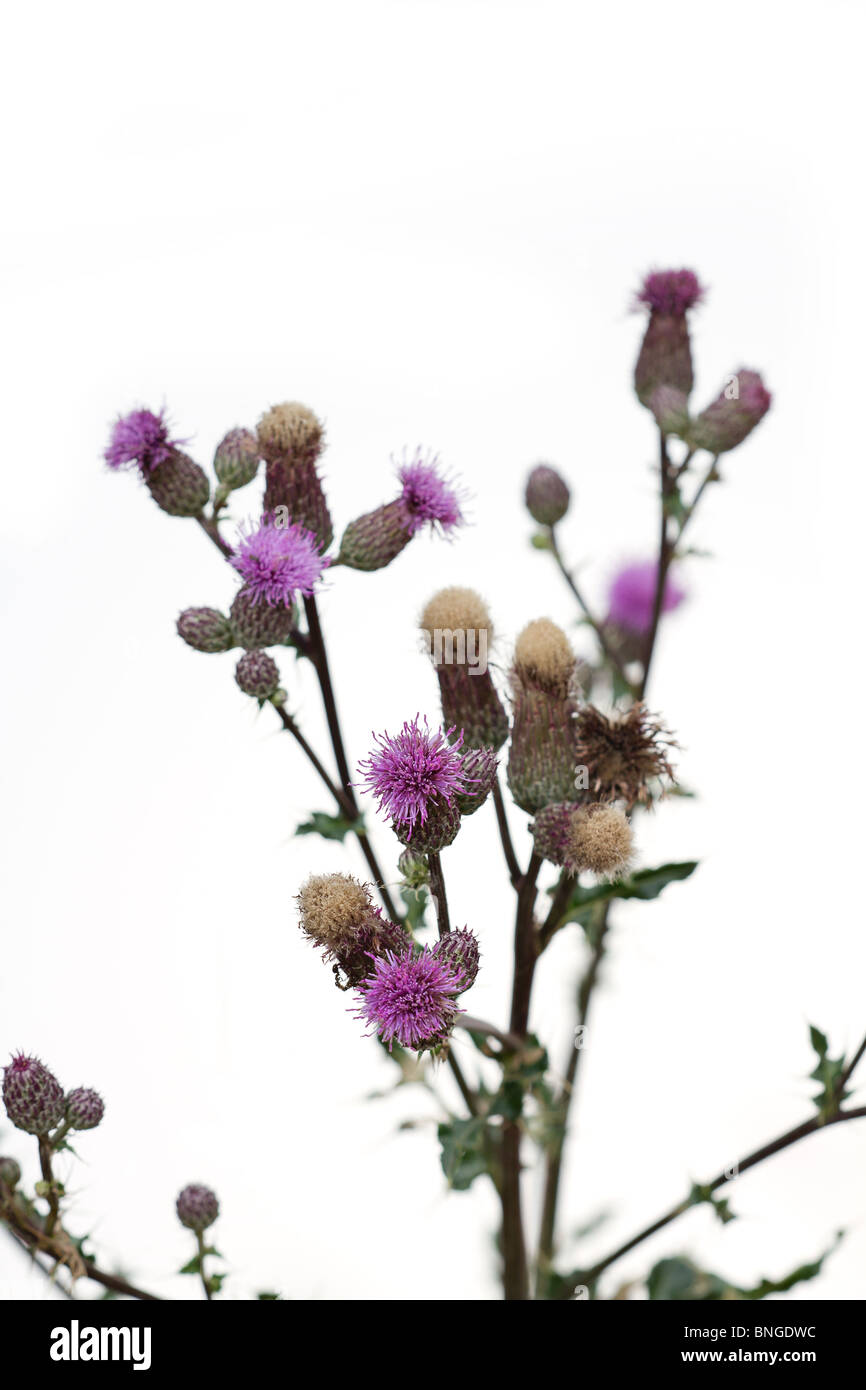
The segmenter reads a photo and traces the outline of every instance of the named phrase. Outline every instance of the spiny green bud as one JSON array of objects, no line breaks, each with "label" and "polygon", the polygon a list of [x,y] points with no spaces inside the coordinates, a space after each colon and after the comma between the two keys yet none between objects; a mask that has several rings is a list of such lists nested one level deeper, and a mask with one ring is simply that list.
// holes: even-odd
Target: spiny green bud
[{"label": "spiny green bud", "polygon": [[177,630],[182,639],[195,650],[208,653],[226,652],[237,644],[232,626],[227,617],[218,610],[205,607],[188,609],[181,613],[177,621]]},{"label": "spiny green bud", "polygon": [[260,452],[257,438],[251,431],[241,428],[235,428],[227,433],[218,446],[214,458],[214,471],[221,485],[220,492],[225,497],[230,492],[246,485],[254,479],[258,470],[260,459]]},{"label": "spiny green bud", "polygon": [[199,1234],[215,1222],[219,1214],[219,1204],[215,1193],[205,1185],[191,1184],[184,1188],[178,1196],[176,1203],[177,1214],[181,1224]]},{"label": "spiny green bud", "polygon": [[237,593],[230,610],[230,617],[239,646],[251,649],[285,644],[292,628],[294,613],[293,609],[256,600],[256,596],[245,587]]},{"label": "spiny green bud", "polygon": [[66,1119],[71,1129],[81,1131],[91,1129],[99,1125],[104,1115],[104,1103],[100,1095],[91,1089],[81,1087],[70,1092],[66,1098]]},{"label": "spiny green bud", "polygon": [[258,649],[246,651],[236,666],[235,678],[240,689],[249,695],[263,701],[271,699],[279,689],[279,670],[273,658],[265,651]]},{"label": "spiny green bud", "polygon": [[180,450],[174,449],[166,459],[147,473],[145,477],[146,484],[158,506],[169,515],[184,517],[193,517],[201,515],[210,498],[210,487],[206,474],[196,463]]},{"label": "spiny green bud", "polygon": [[403,877],[407,887],[415,889],[425,886],[429,883],[429,866],[425,856],[408,849],[404,849],[398,858],[398,868]]}]

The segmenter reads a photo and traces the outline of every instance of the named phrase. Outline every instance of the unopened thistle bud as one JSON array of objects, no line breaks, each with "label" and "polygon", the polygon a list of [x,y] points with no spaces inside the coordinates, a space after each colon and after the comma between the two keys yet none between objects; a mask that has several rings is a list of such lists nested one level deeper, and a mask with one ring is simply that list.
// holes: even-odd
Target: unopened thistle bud
[{"label": "unopened thistle bud", "polygon": [[650,397],[649,406],[662,433],[666,435],[675,435],[679,437],[686,437],[689,430],[688,398],[685,392],[674,386],[663,385],[655,388]]},{"label": "unopened thistle bud", "polygon": [[358,570],[371,571],[383,568],[396,558],[425,524],[447,535],[463,522],[459,493],[454,484],[439,472],[436,458],[425,457],[419,450],[411,462],[402,464],[397,473],[403,488],[398,498],[356,519],[347,526],[340,544],[339,563]]},{"label": "unopened thistle bud", "polygon": [[286,402],[272,408],[261,417],[257,429],[259,450],[266,461],[266,485],[264,508],[267,513],[274,513],[280,508],[286,508],[289,518],[314,533],[323,552],[333,540],[333,525],[317,467],[324,440],[323,426],[312,410],[298,402]]},{"label": "unopened thistle bud", "polygon": [[239,489],[253,481],[257,473],[261,455],[257,438],[251,431],[241,428],[235,428],[228,432],[217,447],[214,458],[214,471],[221,486],[222,501],[232,491]]},{"label": "unopened thistle bud", "polygon": [[292,608],[273,606],[259,600],[256,594],[245,585],[235,597],[230,610],[230,618],[238,645],[251,649],[285,644],[292,630],[295,614]]},{"label": "unopened thistle bud", "polygon": [[462,975],[460,993],[467,991],[475,981],[479,970],[480,950],[478,941],[473,932],[465,928],[451,931],[437,941],[431,949],[433,954],[437,959],[447,962],[457,974]]},{"label": "unopened thistle bud", "polygon": [[66,1120],[70,1128],[79,1131],[91,1129],[99,1125],[104,1115],[104,1103],[100,1095],[92,1089],[78,1088],[69,1093],[66,1098]]},{"label": "unopened thistle bud", "polygon": [[426,856],[404,848],[398,859],[398,868],[408,888],[417,889],[428,885],[430,878],[428,862]]},{"label": "unopened thistle bud", "polygon": [[436,593],[429,601],[421,617],[420,627],[439,682],[444,724],[462,732],[466,748],[500,748],[508,738],[509,720],[490,675],[488,653],[493,640],[493,627],[486,605],[474,590],[451,586]]},{"label": "unopened thistle bud", "polygon": [[209,1188],[200,1184],[192,1184],[185,1187],[178,1196],[176,1202],[177,1215],[182,1225],[200,1235],[215,1222],[219,1214],[219,1204],[216,1194]]},{"label": "unopened thistle bud", "polygon": [[513,725],[508,764],[508,782],[515,800],[522,809],[532,814],[552,802],[564,801],[573,795],[575,768],[573,719],[578,695],[576,658],[564,633],[548,619],[539,619],[527,625],[518,637],[511,679],[513,703]]},{"label": "unopened thistle bud", "polygon": [[218,610],[205,607],[188,609],[181,613],[177,621],[177,632],[187,644],[199,652],[214,653],[227,651],[236,645],[235,635],[229,619]]},{"label": "unopened thistle bud", "polygon": [[636,393],[643,404],[649,407],[654,390],[659,386],[673,386],[688,396],[693,386],[693,373],[687,316],[687,312],[701,300],[704,292],[693,272],[689,270],[651,272],[646,278],[636,298],[636,305],[649,308],[650,316],[636,365],[634,378]]},{"label": "unopened thistle bud", "polygon": [[14,1189],[20,1181],[21,1177],[21,1169],[19,1163],[14,1158],[6,1156],[0,1156],[0,1178],[6,1185],[9,1189]]},{"label": "unopened thistle bud", "polygon": [[369,887],[346,874],[313,875],[302,887],[298,899],[301,929],[311,941],[322,949],[325,956],[345,978],[345,987],[356,985],[372,973],[374,959],[388,951],[399,953],[411,948],[411,940],[403,927],[388,920],[373,905]]},{"label": "unopened thistle bud", "polygon": [[393,830],[402,843],[418,853],[438,851],[451,843],[459,832],[461,817],[456,801],[457,796],[469,791],[460,750],[462,737],[449,746],[448,737],[454,733],[453,729],[431,731],[425,720],[423,729],[418,715],[411,723],[406,722],[397,737],[385,733],[374,736],[377,745],[368,758],[358,765],[366,774],[364,789],[375,794],[381,812],[391,820]]},{"label": "unopened thistle bud", "polygon": [[243,692],[261,701],[270,700],[280,687],[279,670],[274,659],[265,651],[256,649],[247,651],[239,660],[235,673],[236,683]]},{"label": "unopened thistle bud", "polygon": [[46,1135],[63,1120],[65,1113],[65,1096],[59,1081],[37,1058],[18,1053],[4,1069],[2,1093],[9,1120],[18,1128],[35,1135]]},{"label": "unopened thistle bud", "polygon": [[201,515],[210,498],[210,487],[206,474],[189,456],[175,448],[167,458],[144,474],[146,484],[158,506],[169,515],[181,517],[193,517]]},{"label": "unopened thistle bud", "polygon": [[492,789],[497,775],[498,761],[496,751],[491,748],[479,748],[469,750],[463,759],[463,771],[467,786],[467,791],[457,796],[456,803],[461,815],[466,816],[471,815],[485,803]]},{"label": "unopened thistle bud", "polygon": [[548,805],[536,815],[533,828],[536,853],[574,874],[587,871],[604,878],[613,879],[622,877],[629,868],[633,855],[633,837],[628,819],[620,808],[611,805],[595,803],[583,806],[572,802]]},{"label": "unopened thistle bud", "polygon": [[697,417],[690,430],[689,441],[694,448],[704,449],[716,455],[730,451],[743,442],[760,422],[770,407],[772,398],[764,385],[760,374],[754,371],[743,369],[730,376],[721,394]]},{"label": "unopened thistle bud", "polygon": [[592,705],[581,705],[575,720],[575,753],[578,769],[585,773],[585,788],[592,801],[624,801],[630,810],[637,803],[651,805],[653,783],[673,781],[673,770],[666,751],[675,745],[668,731],[639,703],[634,703],[626,714],[605,715]]},{"label": "unopened thistle bud", "polygon": [[525,493],[525,504],[532,518],[541,525],[553,526],[565,516],[570,503],[570,491],[566,483],[558,472],[547,464],[538,464],[531,472],[527,481]]}]

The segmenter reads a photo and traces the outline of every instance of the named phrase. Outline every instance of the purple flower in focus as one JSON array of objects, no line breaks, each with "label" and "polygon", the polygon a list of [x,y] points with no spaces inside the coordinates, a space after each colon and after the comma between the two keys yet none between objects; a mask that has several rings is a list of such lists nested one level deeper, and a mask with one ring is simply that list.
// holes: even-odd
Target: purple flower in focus
[{"label": "purple flower in focus", "polygon": [[398,473],[402,488],[400,502],[409,535],[414,535],[425,524],[438,525],[447,533],[463,523],[463,519],[458,491],[436,468],[437,458],[424,458],[419,450],[412,461],[401,466]]},{"label": "purple flower in focus", "polygon": [[[610,585],[608,622],[632,633],[645,634],[651,629],[658,572],[657,561],[634,562],[619,571]],[[687,595],[669,572],[666,579],[662,603],[662,612],[670,612],[679,605]]]},{"label": "purple flower in focus", "polygon": [[378,747],[358,767],[367,773],[363,788],[376,796],[380,811],[391,819],[411,828],[419,821],[423,825],[432,809],[443,802],[450,806],[456,795],[467,790],[466,777],[459,749],[463,741],[462,732],[454,744],[449,744],[448,737],[454,729],[430,731],[425,718],[423,729],[417,715],[411,723],[407,722],[395,738],[386,733],[373,735]]},{"label": "purple flower in focus", "polygon": [[184,441],[170,439],[163,411],[157,414],[141,408],[118,418],[113,428],[109,444],[103,455],[110,468],[117,469],[136,466],[146,474],[166,461],[172,454],[175,448]]},{"label": "purple flower in focus", "polygon": [[651,272],[647,275],[636,297],[636,304],[648,307],[652,312],[680,316],[700,302],[706,293],[694,272],[686,269]]},{"label": "purple flower in focus", "polygon": [[356,1014],[371,1023],[384,1041],[418,1049],[433,1046],[446,1040],[457,1014],[461,1012],[456,1003],[456,995],[467,987],[463,968],[454,962],[434,954],[426,947],[416,956],[410,951],[399,956],[389,952],[373,961],[372,974],[358,987],[362,998]]},{"label": "purple flower in focus", "polygon": [[270,605],[291,606],[296,593],[311,596],[329,561],[320,554],[315,535],[296,522],[283,527],[265,517],[256,528],[241,536],[230,563],[241,575],[255,603],[263,601]]}]

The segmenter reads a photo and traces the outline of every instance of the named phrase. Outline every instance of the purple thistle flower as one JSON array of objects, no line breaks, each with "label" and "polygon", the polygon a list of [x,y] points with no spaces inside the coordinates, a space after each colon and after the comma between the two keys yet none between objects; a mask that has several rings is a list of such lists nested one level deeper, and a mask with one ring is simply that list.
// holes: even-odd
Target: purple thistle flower
[{"label": "purple thistle flower", "polygon": [[376,795],[380,811],[391,819],[412,829],[419,821],[423,825],[431,811],[443,802],[449,807],[457,795],[467,790],[467,781],[459,749],[463,743],[462,733],[452,745],[447,742],[454,729],[430,731],[426,718],[422,729],[417,715],[411,723],[406,722],[398,735],[393,737],[386,733],[373,735],[378,746],[358,767],[367,774],[363,789]]},{"label": "purple thistle flower", "polygon": [[109,444],[103,455],[110,468],[117,469],[136,466],[146,474],[166,461],[183,441],[170,439],[163,409],[158,415],[146,409],[138,409],[118,418],[113,428]]},{"label": "purple thistle flower", "polygon": [[278,525],[266,516],[255,529],[242,534],[231,560],[232,564],[245,580],[246,589],[256,603],[263,601],[270,605],[291,606],[297,592],[310,596],[329,562],[320,553],[315,535],[300,524]]},{"label": "purple thistle flower", "polygon": [[356,1013],[371,1024],[390,1048],[395,1040],[403,1046],[421,1049],[444,1042],[460,1009],[455,998],[466,986],[464,968],[457,963],[436,955],[426,947],[416,956],[411,950],[399,956],[391,952],[374,959],[371,975],[358,987],[361,1000]]},{"label": "purple thistle flower", "polygon": [[397,473],[403,487],[400,502],[409,535],[413,535],[427,523],[434,527],[438,524],[444,532],[449,532],[463,523],[464,519],[460,506],[459,494],[453,483],[443,477],[437,469],[437,456],[424,458],[419,448],[411,462],[402,464]]},{"label": "purple thistle flower", "polygon": [[700,302],[706,293],[694,272],[686,269],[651,272],[647,275],[636,297],[636,305],[646,306],[653,312],[680,316]]},{"label": "purple thistle flower", "polygon": [[[630,563],[618,572],[610,585],[608,622],[629,632],[643,634],[651,628],[658,570],[656,561]],[[669,572],[666,579],[662,603],[662,612],[669,612],[677,607],[687,595]]]}]

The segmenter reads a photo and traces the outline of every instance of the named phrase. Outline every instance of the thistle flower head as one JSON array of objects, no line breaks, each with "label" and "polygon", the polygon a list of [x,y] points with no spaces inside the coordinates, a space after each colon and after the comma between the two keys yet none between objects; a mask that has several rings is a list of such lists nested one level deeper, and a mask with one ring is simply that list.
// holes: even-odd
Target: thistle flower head
[{"label": "thistle flower head", "polygon": [[410,463],[404,462],[397,472],[402,486],[400,501],[404,522],[411,537],[427,523],[434,527],[438,526],[447,534],[463,523],[459,494],[453,483],[446,479],[437,468],[438,457],[425,457],[419,449]]},{"label": "thistle flower head", "polygon": [[181,1224],[199,1234],[212,1225],[219,1215],[219,1204],[216,1194],[209,1188],[200,1184],[190,1184],[181,1191],[176,1200],[176,1211]]},{"label": "thistle flower head", "polygon": [[82,1087],[71,1091],[66,1098],[66,1119],[72,1129],[81,1131],[91,1129],[99,1125],[104,1115],[104,1103],[100,1095],[94,1090]]},{"label": "thistle flower head", "polygon": [[230,563],[243,577],[246,589],[253,601],[289,607],[297,594],[311,595],[329,562],[320,553],[317,540],[314,534],[295,522],[282,527],[266,516],[257,526],[242,533]]},{"label": "thistle flower head", "polygon": [[217,447],[214,458],[214,471],[224,490],[224,495],[233,490],[243,487],[254,479],[258,470],[260,458],[260,450],[256,436],[249,430],[242,428],[234,428],[225,435]]},{"label": "thistle flower head", "polygon": [[473,932],[466,928],[450,931],[440,938],[430,951],[438,960],[447,964],[456,972],[462,972],[463,982],[460,989],[461,993],[466,992],[472,985],[477,977],[480,959],[480,950],[478,941]]},{"label": "thistle flower head", "polygon": [[[658,572],[657,561],[633,562],[619,570],[610,585],[608,622],[629,632],[645,635],[651,629]],[[677,608],[687,595],[669,570],[665,582],[661,611],[670,612]]]},{"label": "thistle flower head", "polygon": [[356,1015],[368,1021],[390,1048],[395,1040],[402,1046],[423,1050],[445,1043],[459,1011],[455,998],[465,987],[465,970],[446,959],[439,958],[427,947],[415,955],[411,949],[399,955],[389,952],[374,961],[371,974],[359,987],[360,1000]]},{"label": "thistle flower head", "polygon": [[471,815],[483,805],[491,791],[497,774],[498,762],[496,750],[490,747],[471,748],[463,757],[462,769],[467,785],[467,790],[457,796],[456,803],[461,815]]},{"label": "thistle flower head", "polygon": [[144,474],[166,461],[181,441],[170,439],[164,410],[157,414],[145,409],[138,409],[118,418],[113,427],[109,443],[103,455],[107,463],[113,470],[137,466]]},{"label": "thistle flower head", "polygon": [[576,668],[576,659],[565,633],[555,624],[546,617],[528,623],[518,636],[515,646],[514,662],[516,674],[525,682],[563,697],[567,696]]},{"label": "thistle flower head", "polygon": [[616,806],[597,803],[582,805],[571,803],[554,803],[539,811],[532,826],[537,853],[574,874],[587,871],[608,879],[620,878],[628,869],[633,858],[633,841],[631,827],[622,809]]},{"label": "thistle flower head", "polygon": [[302,887],[298,897],[301,928],[307,937],[322,949],[325,957],[333,962],[338,985],[342,973],[348,985],[357,985],[371,973],[373,960],[388,951],[401,953],[411,947],[411,940],[403,927],[390,921],[373,906],[369,887],[346,874],[312,875]]},{"label": "thistle flower head", "polygon": [[649,272],[636,296],[636,306],[644,306],[657,313],[680,316],[702,301],[706,290],[701,286],[695,273],[688,269]]},{"label": "thistle flower head", "polygon": [[741,369],[731,375],[723,391],[695,420],[689,433],[689,440],[693,447],[705,449],[714,454],[725,453],[736,447],[748,437],[770,408],[772,398],[759,373],[748,369]]},{"label": "thistle flower head", "polygon": [[2,1095],[9,1119],[16,1127],[32,1134],[45,1135],[63,1120],[65,1112],[65,1099],[63,1089],[57,1079],[38,1058],[19,1053],[13,1056],[11,1062],[4,1069]]},{"label": "thistle flower head", "polygon": [[432,596],[426,605],[420,618],[419,627],[432,642],[435,633],[485,633],[488,643],[493,637],[493,627],[488,608],[478,593],[472,589],[454,586],[440,590]]},{"label": "thistle flower head", "polygon": [[557,470],[546,464],[539,464],[532,469],[528,478],[525,491],[525,504],[532,518],[541,525],[553,526],[565,516],[570,503],[570,489]]},{"label": "thistle flower head", "polygon": [[650,784],[657,779],[673,779],[673,770],[666,751],[675,744],[669,733],[641,703],[635,703],[626,713],[607,716],[592,705],[582,705],[575,719],[575,753],[578,766],[587,770],[587,789],[595,801],[624,801],[629,808],[638,803],[652,804]]},{"label": "thistle flower head", "polygon": [[260,649],[254,649],[245,652],[238,662],[235,673],[236,683],[243,692],[261,701],[270,700],[276,695],[280,685],[280,673],[276,663],[268,653]]},{"label": "thistle flower head", "polygon": [[284,402],[273,407],[263,414],[257,426],[257,439],[262,454],[268,461],[279,460],[294,463],[315,459],[321,450],[324,436],[323,426],[313,411],[308,407],[298,402]]},{"label": "thistle flower head", "polygon": [[229,619],[218,610],[206,607],[188,609],[181,613],[177,621],[177,630],[182,639],[195,650],[207,653],[214,653],[227,651],[235,645],[235,636]]},{"label": "thistle flower head", "polygon": [[381,812],[404,829],[410,835],[419,823],[423,826],[431,814],[444,807],[450,808],[456,796],[468,789],[460,749],[462,736],[450,745],[447,737],[454,730],[430,729],[425,718],[423,728],[417,715],[412,722],[406,722],[398,735],[374,734],[376,748],[358,767],[367,774],[363,787],[376,797]]}]

